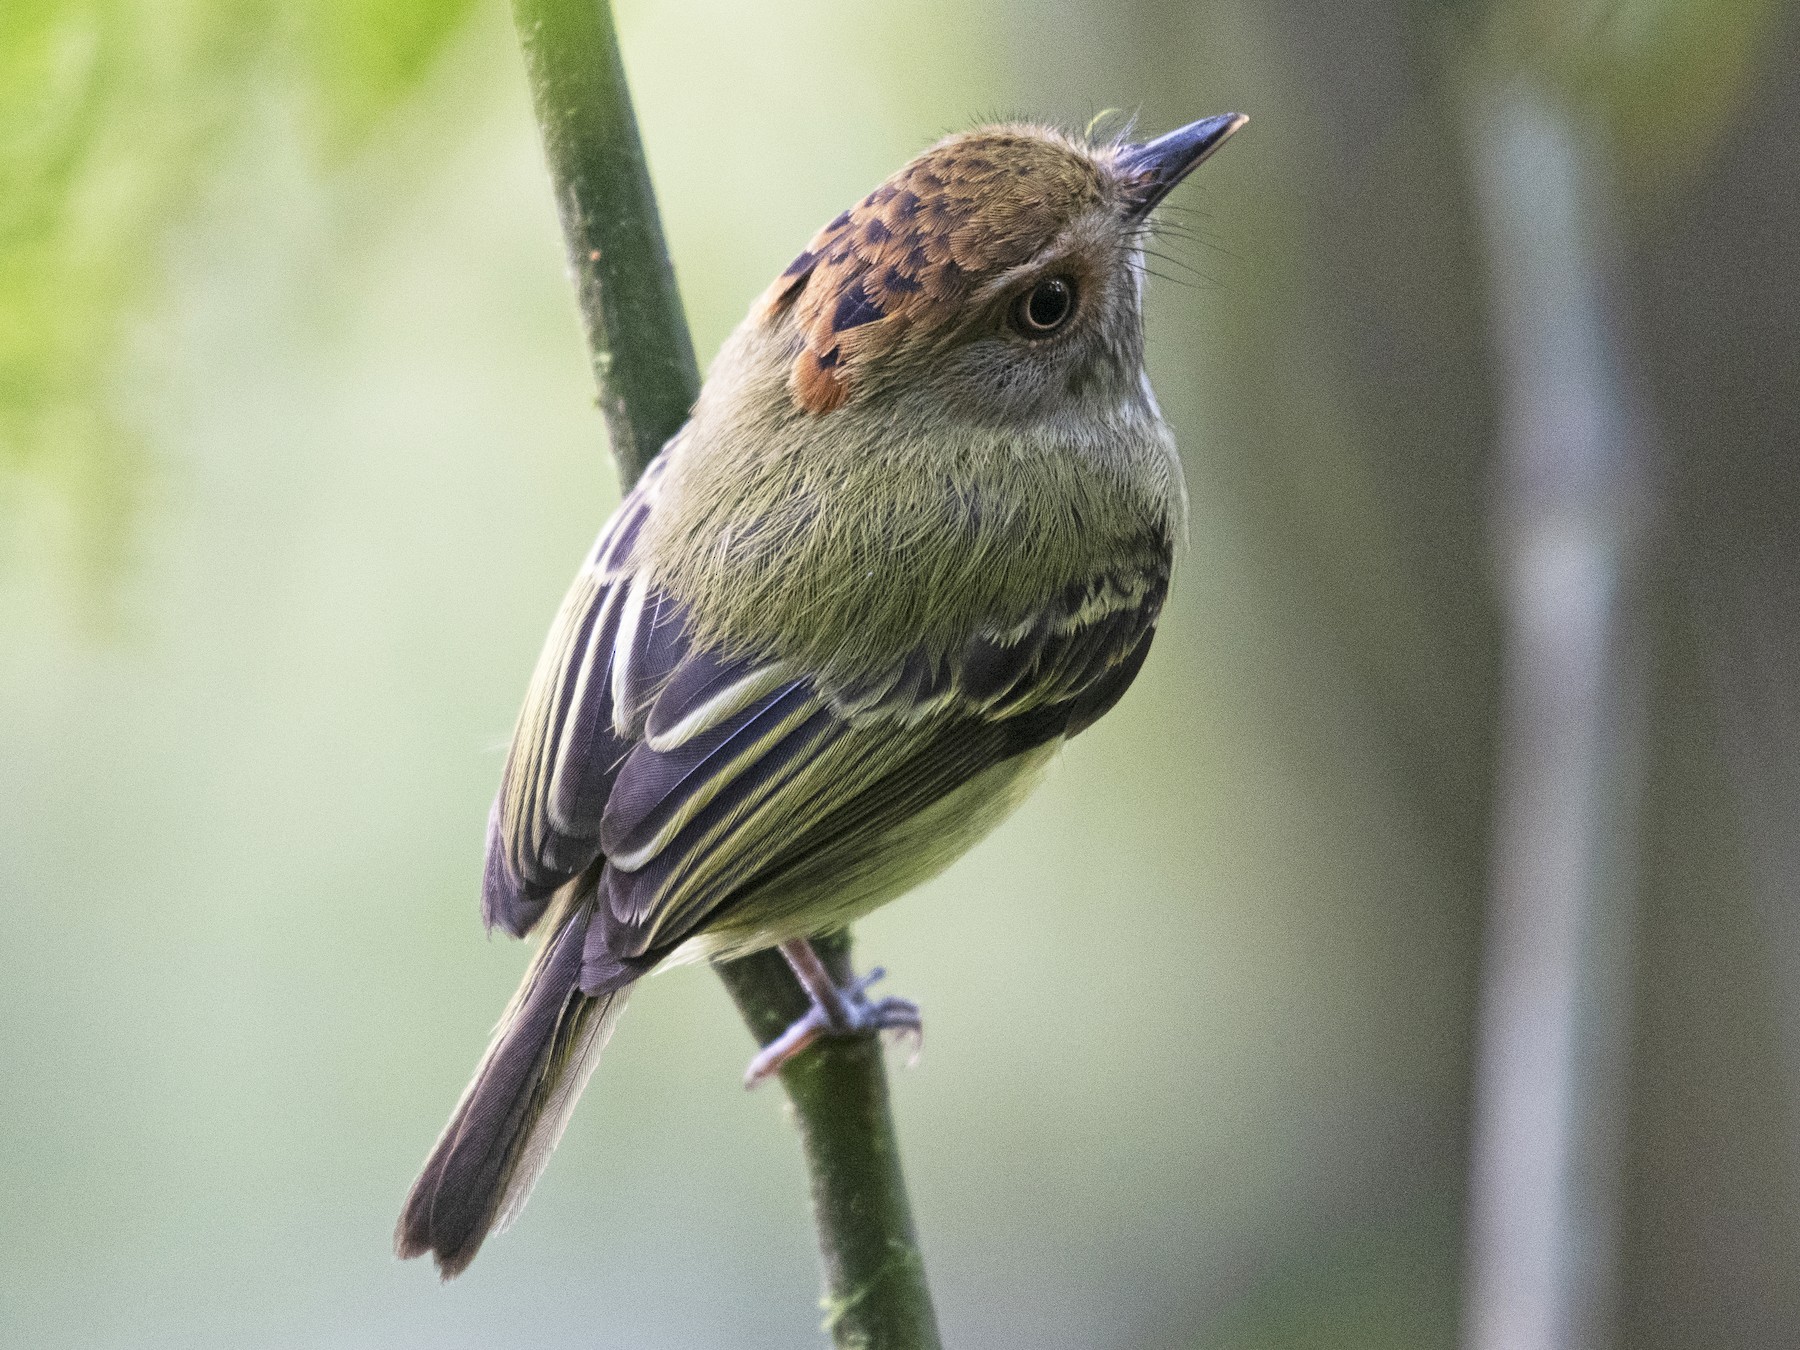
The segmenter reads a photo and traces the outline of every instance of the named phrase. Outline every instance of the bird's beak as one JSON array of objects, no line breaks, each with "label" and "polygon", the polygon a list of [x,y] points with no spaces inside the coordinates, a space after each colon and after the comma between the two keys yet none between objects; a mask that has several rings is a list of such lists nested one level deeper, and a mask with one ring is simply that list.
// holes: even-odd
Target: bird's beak
[{"label": "bird's beak", "polygon": [[1118,152],[1113,166],[1127,197],[1127,218],[1142,219],[1185,178],[1249,120],[1244,114],[1229,113],[1202,119],[1143,144],[1125,146]]}]

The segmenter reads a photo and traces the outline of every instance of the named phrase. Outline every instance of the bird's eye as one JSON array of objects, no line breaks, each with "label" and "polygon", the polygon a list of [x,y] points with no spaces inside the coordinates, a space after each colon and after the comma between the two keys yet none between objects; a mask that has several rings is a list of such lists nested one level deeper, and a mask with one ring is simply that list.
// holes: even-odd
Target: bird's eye
[{"label": "bird's eye", "polygon": [[1014,310],[1014,325],[1019,332],[1028,337],[1038,338],[1050,335],[1065,325],[1075,309],[1075,287],[1067,277],[1055,276],[1040,281],[1019,299]]}]

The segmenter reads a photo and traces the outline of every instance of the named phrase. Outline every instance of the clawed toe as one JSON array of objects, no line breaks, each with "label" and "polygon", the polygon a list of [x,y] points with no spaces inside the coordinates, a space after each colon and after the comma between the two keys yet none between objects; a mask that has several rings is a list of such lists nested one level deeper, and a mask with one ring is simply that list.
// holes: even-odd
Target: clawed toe
[{"label": "clawed toe", "polygon": [[745,1073],[745,1088],[751,1089],[778,1073],[787,1062],[802,1052],[827,1031],[826,1021],[821,1008],[814,1004],[805,1015],[787,1028],[782,1034],[770,1042],[752,1059]]},{"label": "clawed toe", "polygon": [[904,999],[889,997],[874,1006],[875,1025],[880,1031],[892,1033],[892,1040],[908,1042],[910,1047],[906,1063],[909,1068],[917,1065],[922,1053],[924,1039],[922,1013],[917,1004]]},{"label": "clawed toe", "polygon": [[890,996],[871,1003],[865,991],[886,974],[879,966],[841,988],[833,983],[808,943],[784,944],[782,950],[813,1003],[806,1013],[770,1043],[750,1062],[744,1080],[749,1089],[779,1072],[784,1065],[822,1037],[850,1037],[891,1032],[912,1043],[908,1066],[917,1063],[923,1044],[923,1022],[920,1007],[908,999]]}]

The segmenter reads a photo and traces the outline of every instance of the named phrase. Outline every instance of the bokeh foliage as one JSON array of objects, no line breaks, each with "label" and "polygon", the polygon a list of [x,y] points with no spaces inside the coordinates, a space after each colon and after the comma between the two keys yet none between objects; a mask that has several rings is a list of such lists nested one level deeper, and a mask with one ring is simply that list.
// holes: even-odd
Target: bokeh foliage
[{"label": "bokeh foliage", "polygon": [[1567,97],[1581,113],[1593,119],[1613,156],[1612,174],[1626,188],[1641,192],[1691,176],[1728,118],[1738,110],[1779,8],[1775,0],[1495,0],[1487,5],[1450,1],[1449,8],[1478,31],[1456,57],[1471,74],[1494,80],[1525,74]]},{"label": "bokeh foliage", "polygon": [[144,481],[146,455],[130,421],[118,412],[117,383],[135,321],[160,300],[164,240],[204,193],[234,133],[256,119],[283,114],[298,118],[321,165],[342,160],[392,108],[410,95],[469,12],[471,0],[314,0],[294,6],[269,0],[14,0],[0,8],[0,540],[47,548],[85,571],[106,573],[118,561]]}]

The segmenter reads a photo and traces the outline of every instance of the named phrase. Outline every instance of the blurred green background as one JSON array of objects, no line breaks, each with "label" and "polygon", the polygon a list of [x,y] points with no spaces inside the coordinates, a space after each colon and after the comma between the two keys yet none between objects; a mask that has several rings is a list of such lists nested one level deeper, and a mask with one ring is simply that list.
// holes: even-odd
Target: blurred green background
[{"label": "blurred green background", "polygon": [[[1151,371],[1188,463],[1193,539],[1146,674],[1012,823],[943,878],[860,926],[859,953],[928,1010],[927,1053],[895,1086],[913,1194],[948,1343],[984,1347],[1440,1348],[1457,1342],[1475,1010],[1502,655],[1492,519],[1500,367],[1466,134],[1468,89],[1486,80],[1535,80],[1593,132],[1612,220],[1617,312],[1657,443],[1641,623],[1653,658],[1615,1318],[1623,1347],[1792,1345],[1800,1319],[1800,925],[1795,922],[1800,736],[1800,266],[1800,13],[1756,0],[1487,5],[1368,2],[772,4],[622,0],[617,19],[684,298],[703,360],[810,232],[937,135],[999,113],[1083,123],[1120,106],[1153,131],[1233,108],[1254,124],[1181,192],[1150,297]],[[616,497],[509,15],[493,0],[11,0],[0,12],[0,1319],[0,1342],[29,1347],[800,1346],[816,1338],[816,1264],[799,1155],[777,1094],[738,1087],[750,1043],[714,978],[683,969],[641,991],[528,1213],[450,1287],[389,1254],[395,1212],[527,958],[522,945],[482,939],[475,899],[485,814],[518,701],[561,590]]]}]

